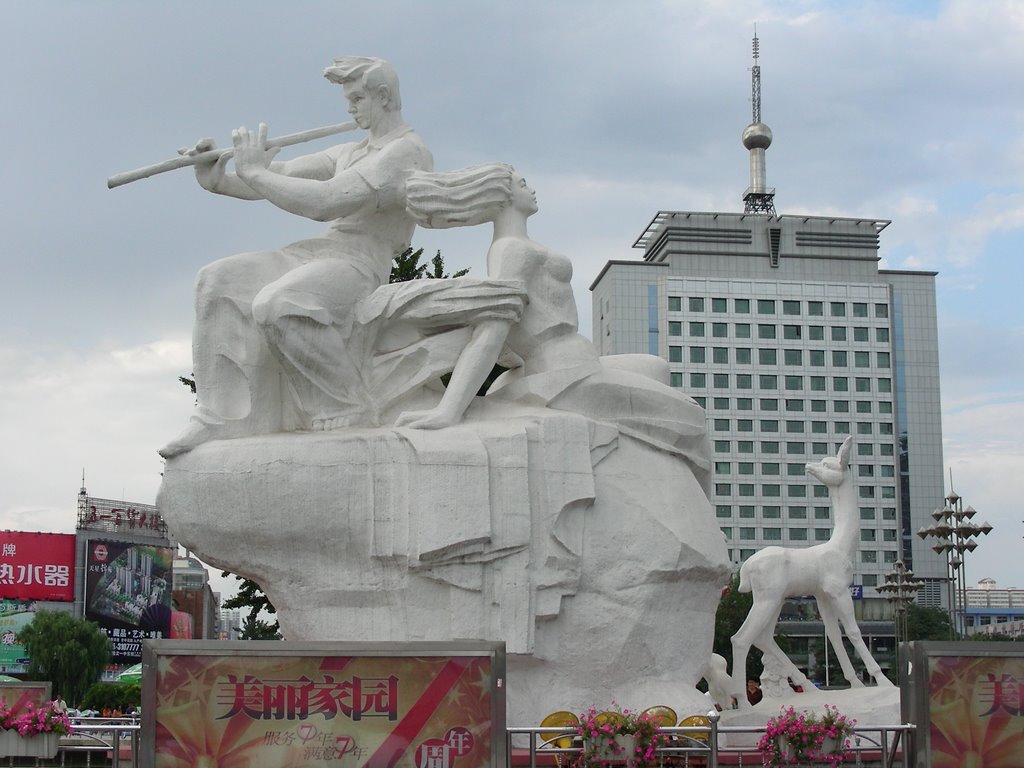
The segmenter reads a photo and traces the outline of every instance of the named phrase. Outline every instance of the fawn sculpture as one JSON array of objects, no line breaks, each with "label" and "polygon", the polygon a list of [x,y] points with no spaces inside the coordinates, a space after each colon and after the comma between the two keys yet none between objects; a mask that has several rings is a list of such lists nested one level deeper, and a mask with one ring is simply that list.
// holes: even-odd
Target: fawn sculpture
[{"label": "fawn sculpture", "polygon": [[753,604],[747,618],[732,639],[733,661],[730,692],[742,706],[746,699],[744,695],[746,659],[752,645],[764,652],[766,667],[785,670],[792,682],[810,689],[814,685],[788,658],[775,642],[774,631],[784,600],[788,597],[813,595],[844,675],[854,688],[863,686],[844,648],[840,623],[877,686],[892,686],[868,651],[856,622],[850,589],[854,568],[854,560],[859,544],[859,526],[855,492],[849,461],[853,440],[851,435],[844,441],[837,454],[806,465],[806,472],[828,487],[834,522],[833,533],[827,542],[807,548],[766,547],[746,560],[740,570],[740,592],[752,592]]}]

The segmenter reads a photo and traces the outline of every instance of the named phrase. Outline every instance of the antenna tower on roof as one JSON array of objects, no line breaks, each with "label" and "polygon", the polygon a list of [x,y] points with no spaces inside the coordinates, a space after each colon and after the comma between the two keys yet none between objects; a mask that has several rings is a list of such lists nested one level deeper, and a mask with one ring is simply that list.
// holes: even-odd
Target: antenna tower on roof
[{"label": "antenna tower on roof", "polygon": [[742,136],[743,143],[750,153],[750,186],[743,195],[745,213],[759,213],[775,216],[774,197],[775,190],[766,186],[765,151],[772,143],[772,133],[768,126],[761,122],[761,76],[759,63],[759,41],[755,28],[752,46],[753,64],[751,69],[752,81],[752,122],[744,130]]}]

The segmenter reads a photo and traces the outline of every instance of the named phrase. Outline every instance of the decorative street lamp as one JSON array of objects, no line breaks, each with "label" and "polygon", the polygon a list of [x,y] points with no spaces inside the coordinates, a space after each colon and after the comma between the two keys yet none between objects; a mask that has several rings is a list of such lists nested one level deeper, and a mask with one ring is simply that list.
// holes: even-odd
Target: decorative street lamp
[{"label": "decorative street lamp", "polygon": [[923,588],[923,583],[913,575],[913,571],[907,569],[902,561],[897,561],[893,570],[884,576],[884,584],[877,587],[876,591],[883,594],[894,610],[897,677],[897,684],[901,686],[903,675],[902,666],[899,662],[899,644],[908,640],[908,609],[917,591]]},{"label": "decorative street lamp", "polygon": [[977,548],[978,544],[974,537],[978,535],[988,535],[993,528],[987,521],[979,526],[971,521],[977,512],[970,506],[964,509],[962,498],[953,490],[946,498],[944,507],[933,512],[934,526],[920,528],[917,534],[921,539],[934,538],[937,542],[931,547],[935,552],[946,555],[948,574],[947,588],[952,619],[951,630],[955,637],[964,638],[967,632],[966,611],[966,576],[965,555]]}]

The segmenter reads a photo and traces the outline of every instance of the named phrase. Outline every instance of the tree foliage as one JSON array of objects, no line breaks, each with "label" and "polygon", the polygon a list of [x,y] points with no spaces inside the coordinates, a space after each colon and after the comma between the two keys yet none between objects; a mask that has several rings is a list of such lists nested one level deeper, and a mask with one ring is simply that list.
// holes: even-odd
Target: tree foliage
[{"label": "tree foliage", "polygon": [[[739,591],[739,575],[734,574],[728,586],[723,592],[715,617],[715,630],[713,648],[714,653],[721,655],[728,661],[730,673],[735,672],[732,668],[733,660],[731,638],[739,630],[746,618],[753,603],[752,593]],[[747,679],[759,679],[763,667],[760,658],[760,652],[753,648],[747,658],[745,674]]]},{"label": "tree foliage", "polygon": [[[276,610],[269,599],[256,582],[234,575],[241,583],[237,594],[223,602],[222,607],[227,609],[238,608],[249,608],[239,629],[239,639],[248,640],[277,640],[282,639],[279,630],[279,623],[276,619],[270,622],[260,618],[261,612],[271,616],[276,615]],[[231,574],[225,571],[221,575],[226,576]]]},{"label": "tree foliage", "polygon": [[444,273],[445,265],[439,249],[429,263],[420,263],[423,253],[423,248],[415,249],[409,247],[395,258],[392,265],[389,282],[394,283],[403,282],[420,279],[446,279],[450,277],[461,277],[469,272],[469,268],[461,269],[451,275]]},{"label": "tree foliage", "polygon": [[924,607],[911,602],[908,606],[907,623],[907,641],[924,640],[949,640],[952,636],[952,627],[949,614],[943,609]]},{"label": "tree foliage", "polygon": [[137,684],[128,684],[99,682],[92,685],[81,700],[78,708],[94,710],[100,712],[107,710],[113,711],[118,710],[124,713],[128,708],[133,707],[138,708],[141,704],[141,687]]},{"label": "tree foliage", "polygon": [[27,671],[28,679],[51,681],[53,694],[60,693],[69,701],[78,702],[99,678],[111,658],[112,645],[109,639],[96,623],[83,619],[76,619],[70,613],[44,610],[36,613],[32,621],[18,633],[17,642],[24,647],[31,660]]}]

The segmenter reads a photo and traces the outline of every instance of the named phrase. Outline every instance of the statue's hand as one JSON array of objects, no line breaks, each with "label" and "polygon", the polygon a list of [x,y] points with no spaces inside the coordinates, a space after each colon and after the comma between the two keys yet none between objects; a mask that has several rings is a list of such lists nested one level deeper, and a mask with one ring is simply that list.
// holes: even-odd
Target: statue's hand
[{"label": "statue's hand", "polygon": [[257,132],[253,133],[243,126],[232,132],[235,168],[239,176],[244,179],[253,173],[268,168],[273,158],[280,149],[276,148],[268,149],[266,145],[267,137],[267,127],[266,123],[260,123]]},{"label": "statue's hand", "polygon": [[[208,160],[198,160],[194,166],[195,175],[199,184],[207,190],[214,191],[226,173],[226,165],[231,156],[222,154],[219,158]],[[213,138],[202,138],[194,146],[180,148],[177,153],[184,156],[195,157],[215,149],[216,144]]]}]

